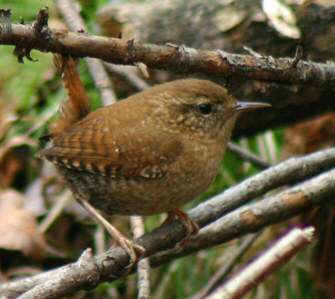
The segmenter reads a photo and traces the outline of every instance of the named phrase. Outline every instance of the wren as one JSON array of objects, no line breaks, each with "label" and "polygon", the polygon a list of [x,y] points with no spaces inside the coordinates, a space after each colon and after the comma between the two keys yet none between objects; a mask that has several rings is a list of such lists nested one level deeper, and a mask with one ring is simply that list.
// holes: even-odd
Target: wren
[{"label": "wren", "polygon": [[[75,197],[99,222],[103,223],[111,234],[128,253],[133,261],[137,250],[142,251],[109,224],[98,210],[109,215],[149,215],[165,212],[169,213],[169,219],[175,216],[181,220],[190,234],[197,232],[197,225],[192,221],[178,208],[202,193],[209,187],[218,173],[221,162],[237,118],[241,111],[271,106],[269,104],[250,102],[238,102],[225,88],[207,80],[185,79],[158,85],[129,97],[114,104],[89,112],[86,106],[80,112],[81,116],[51,135],[51,146],[41,152],[41,156],[53,163],[64,178]],[[65,110],[63,118],[69,117]]]}]

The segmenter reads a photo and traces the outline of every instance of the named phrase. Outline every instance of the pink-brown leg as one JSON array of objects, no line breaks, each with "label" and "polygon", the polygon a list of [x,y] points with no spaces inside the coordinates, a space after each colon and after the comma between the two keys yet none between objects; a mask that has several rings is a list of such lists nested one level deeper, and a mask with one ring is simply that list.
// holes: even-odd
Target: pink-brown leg
[{"label": "pink-brown leg", "polygon": [[78,200],[95,219],[99,223],[104,226],[104,227],[114,240],[126,251],[130,258],[130,264],[127,268],[131,268],[138,260],[140,258],[144,255],[145,249],[141,246],[134,243],[122,234],[115,228],[87,201],[83,200]]},{"label": "pink-brown leg", "polygon": [[189,241],[190,237],[197,234],[199,230],[199,226],[193,221],[189,218],[187,214],[182,211],[182,210],[176,208],[168,212],[168,216],[165,220],[162,225],[166,224],[170,222],[176,218],[178,218],[186,229],[186,235],[185,237],[179,244],[180,247],[184,247]]}]

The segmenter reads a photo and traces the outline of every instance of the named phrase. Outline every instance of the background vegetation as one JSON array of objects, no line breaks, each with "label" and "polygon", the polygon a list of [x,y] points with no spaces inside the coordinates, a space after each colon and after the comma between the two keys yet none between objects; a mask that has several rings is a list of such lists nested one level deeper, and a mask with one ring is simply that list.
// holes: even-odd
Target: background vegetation
[{"label": "background vegetation", "polygon": [[[96,252],[100,252],[109,246],[109,238],[89,218],[79,205],[71,200],[64,200],[69,194],[52,166],[34,157],[43,144],[38,140],[47,130],[48,124],[56,114],[60,103],[66,96],[59,76],[55,71],[52,54],[33,51],[32,56],[35,62],[26,61],[20,65],[12,52],[14,47],[0,46],[0,216],[0,262],[1,268],[0,279],[4,281],[18,275],[26,275],[53,268],[75,260],[85,248],[92,247]],[[242,240],[236,240],[212,249],[203,251],[175,261],[152,271],[151,284],[152,298],[189,298],[203,287],[217,270],[225,264]],[[313,245],[302,252],[255,289],[248,298],[324,298],[313,278]],[[222,165],[220,173],[215,182],[207,192],[187,206],[186,209],[259,171],[257,167],[241,160],[229,152]],[[239,144],[249,149],[264,159],[273,164],[282,159],[283,143],[283,129],[263,133],[255,138],[238,140]],[[47,5],[50,10],[51,22],[61,22],[53,1],[31,0],[22,0],[10,1],[0,0],[0,7],[11,8],[14,21],[19,21],[21,16],[27,23],[33,21],[39,9]],[[124,279],[110,284],[103,284],[93,291],[76,293],[73,298],[136,298],[136,275]],[[265,248],[298,220],[287,222],[267,228],[262,235],[236,266],[237,270],[261,250]],[[82,15],[91,33],[100,33],[95,13],[109,1],[86,1],[81,1]],[[100,106],[99,94],[88,73],[85,63],[81,61],[79,67],[80,74],[91,100],[93,109]],[[148,232],[160,224],[164,216],[160,215],[146,218],[145,227]],[[113,217],[114,224],[129,235],[130,231],[127,219],[120,217]],[[61,200],[69,202],[49,224],[45,222]],[[118,90],[121,98],[135,91],[129,87]],[[112,77],[115,84],[121,84],[119,78]],[[2,232],[6,232],[6,239],[2,240]]]}]

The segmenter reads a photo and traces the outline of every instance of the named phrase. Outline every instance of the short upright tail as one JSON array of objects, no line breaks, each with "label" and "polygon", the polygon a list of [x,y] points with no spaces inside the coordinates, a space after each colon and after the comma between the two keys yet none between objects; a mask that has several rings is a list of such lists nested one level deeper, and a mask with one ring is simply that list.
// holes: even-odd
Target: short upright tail
[{"label": "short upright tail", "polygon": [[54,57],[54,62],[57,68],[62,75],[64,86],[68,92],[68,99],[63,102],[60,107],[59,111],[60,115],[58,119],[50,126],[50,132],[52,136],[56,136],[87,115],[90,111],[89,106],[89,102],[86,94],[85,89],[77,71],[76,66],[76,62],[73,58],[69,57],[65,57],[61,55],[57,54]]}]

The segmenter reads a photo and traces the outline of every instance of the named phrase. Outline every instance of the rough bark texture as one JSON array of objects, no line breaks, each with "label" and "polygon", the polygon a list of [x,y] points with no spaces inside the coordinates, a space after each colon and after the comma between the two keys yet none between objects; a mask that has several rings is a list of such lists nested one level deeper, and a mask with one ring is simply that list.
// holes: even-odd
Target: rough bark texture
[{"label": "rough bark texture", "polygon": [[[275,59],[270,56],[264,56],[249,50],[250,55],[232,54],[222,52],[201,50],[172,45],[145,44],[130,40],[106,38],[53,30],[47,27],[47,15],[43,9],[38,16],[41,21],[34,22],[39,26],[17,25],[11,25],[8,12],[2,10],[3,23],[0,29],[0,44],[16,45],[15,53],[22,62],[24,57],[30,58],[30,49],[53,52],[82,57],[96,57],[113,63],[130,64],[144,63],[151,68],[168,70],[185,75],[211,76],[211,79],[225,83],[239,99],[247,98],[267,101],[273,104],[274,109],[265,113],[250,113],[241,117],[234,136],[249,135],[265,129],[281,126],[334,109],[335,103],[331,100],[334,96],[335,69],[334,64],[319,64],[301,60],[298,54],[294,59]],[[250,41],[257,40],[264,32],[256,30],[260,23],[262,27],[266,27],[265,20],[259,17],[260,12],[255,14],[249,13],[244,17],[248,19],[247,26],[240,28],[246,21],[239,23],[228,30],[217,33],[226,44],[224,48],[229,48],[229,40],[241,50],[242,45],[246,44],[265,53],[264,45],[268,45],[267,40],[271,40],[281,54],[289,52],[293,58],[293,50],[297,44],[314,44],[303,35],[302,39],[298,41],[280,37],[276,31],[269,29],[271,36],[262,38],[262,47],[257,48],[257,43],[245,41],[243,37],[256,35]],[[323,19],[330,20],[328,24],[332,25],[331,21],[334,14],[332,7],[322,12],[322,20],[318,19],[319,14],[314,16],[314,5],[308,11],[308,7],[303,9],[305,19],[310,16],[315,25],[321,23]],[[322,43],[328,45],[321,48],[331,49],[331,43],[327,43],[329,31],[325,30],[319,33],[325,35]],[[197,40],[198,32],[192,32],[193,39]],[[197,11],[191,11],[192,15],[197,16]],[[275,48],[269,47],[275,55]],[[164,37],[164,29],[159,33]],[[324,60],[327,53],[322,52]],[[225,33],[230,38],[224,39]],[[248,20],[252,15],[255,19]],[[173,27],[167,29],[173,32]],[[220,24],[224,21],[219,18]],[[309,29],[313,24],[308,24]],[[189,31],[193,28],[190,24]],[[201,22],[197,28],[201,28]],[[213,43],[215,49],[217,44]],[[205,42],[201,44],[207,46]]]},{"label": "rough bark texture", "polygon": [[[330,201],[329,197],[335,190],[334,168],[325,172],[294,187],[238,209],[236,208],[274,188],[292,183],[317,174],[322,170],[334,167],[335,159],[335,149],[330,149],[299,158],[293,158],[268,169],[252,177],[205,202],[190,211],[189,216],[202,227],[207,224],[188,246],[184,247],[182,251],[169,250],[151,257],[152,265],[159,265],[180,256],[227,241],[241,235],[256,231],[269,224],[286,219],[309,207]],[[129,261],[126,254],[119,246],[94,258],[89,251],[83,253],[81,258],[76,262],[54,270],[5,284],[0,285],[0,296],[11,298],[28,291],[25,298],[53,298],[57,296],[63,296],[79,289],[93,287],[100,281],[114,280],[125,274],[123,270]],[[184,237],[184,228],[180,222],[174,221],[155,230],[135,240],[146,248],[146,257],[172,247]]]},{"label": "rough bark texture", "polygon": [[[111,4],[102,9],[98,15],[100,21],[107,34],[114,35],[122,32],[125,38],[130,37],[140,41],[161,44],[168,42],[178,44],[184,44],[189,47],[213,49],[222,49],[229,52],[240,53],[246,52],[242,47],[246,46],[261,54],[276,56],[294,56],[295,50],[298,45],[303,46],[305,58],[325,62],[335,57],[335,47],[333,42],[335,23],[335,5],[323,5],[317,1],[308,1],[303,5],[294,5],[293,9],[301,35],[300,39],[295,39],[283,35],[276,30],[263,10],[259,1],[254,0],[244,1],[213,1],[209,3],[199,0],[191,1],[174,0],[164,1],[164,5],[159,1],[150,1],[150,4],[142,3],[134,7],[134,4]],[[297,85],[290,85],[247,80],[234,77],[219,80],[232,88],[235,95],[242,99],[254,99],[270,101],[276,109],[276,113],[257,113],[257,122],[253,121],[256,114],[242,117],[236,130],[236,136],[245,135],[271,127],[275,127],[297,122],[335,109],[334,99],[335,93],[333,88],[325,88]],[[157,76],[157,80],[166,80],[167,74]]]},{"label": "rough bark texture", "polygon": [[[153,264],[159,265],[168,261],[172,258],[222,243],[245,234],[256,231],[270,224],[284,220],[310,207],[330,201],[335,189],[335,170],[331,169],[290,189],[243,207],[239,208],[202,229],[200,233],[180,252],[168,251],[155,256],[152,260]],[[123,272],[128,260],[122,248],[118,247],[94,258],[90,251],[85,251],[77,262],[49,272],[38,275],[36,280],[30,279],[29,288],[20,298],[24,299],[37,298],[42,299],[59,298],[70,294],[76,290],[94,287],[100,282],[113,280],[128,273]],[[165,225],[150,233],[134,241],[146,248],[146,255],[150,255],[156,251],[173,246],[171,240],[181,239],[182,233],[179,226],[174,222],[169,225]],[[3,285],[0,291],[2,295],[12,298],[17,294],[17,286],[13,288],[15,282],[10,285]],[[202,209],[203,216],[211,212]],[[23,288],[20,286],[20,293]]]}]

